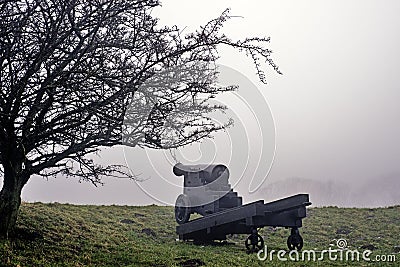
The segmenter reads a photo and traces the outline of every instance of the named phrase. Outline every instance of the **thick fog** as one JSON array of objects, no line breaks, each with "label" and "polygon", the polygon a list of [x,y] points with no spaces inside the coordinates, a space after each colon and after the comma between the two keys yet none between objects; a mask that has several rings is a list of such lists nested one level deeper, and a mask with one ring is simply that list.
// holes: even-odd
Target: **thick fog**
[{"label": "thick fog", "polygon": [[39,177],[32,178],[23,190],[23,201],[62,202],[85,204],[119,204],[123,205],[172,204],[181,190],[182,180],[172,174],[172,166],[176,160],[192,163],[216,162],[225,164],[231,169],[231,183],[243,198],[244,202],[260,199],[271,200],[297,193],[310,193],[310,198],[314,205],[362,206],[374,207],[400,204],[400,101],[400,1],[343,1],[189,1],[165,0],[162,7],[153,11],[153,15],[160,17],[160,24],[176,24],[187,32],[195,30],[198,26],[219,15],[225,8],[230,7],[232,15],[237,16],[226,23],[225,31],[227,35],[237,39],[254,36],[270,36],[274,60],[284,75],[275,74],[272,68],[267,69],[267,85],[260,83],[257,77],[251,60],[237,51],[220,46],[221,84],[235,83],[241,86],[237,92],[220,97],[215,100],[228,106],[227,115],[234,118],[235,124],[225,132],[221,132],[213,139],[175,151],[162,151],[116,148],[104,150],[99,160],[108,163],[128,163],[130,168],[144,181],[136,182],[124,179],[104,179],[105,185],[97,188],[90,184],[63,178],[45,180]]}]

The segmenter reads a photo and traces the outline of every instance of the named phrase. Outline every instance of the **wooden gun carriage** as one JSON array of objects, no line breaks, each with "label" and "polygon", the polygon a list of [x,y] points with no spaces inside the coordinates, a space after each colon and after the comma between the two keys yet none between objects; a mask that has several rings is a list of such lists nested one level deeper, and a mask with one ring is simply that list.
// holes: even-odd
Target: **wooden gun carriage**
[{"label": "wooden gun carriage", "polygon": [[[180,240],[191,240],[199,242],[218,240],[226,240],[226,236],[230,234],[250,234],[245,243],[248,252],[257,251],[264,248],[264,240],[258,233],[258,229],[267,226],[291,228],[290,234],[287,240],[287,245],[290,250],[296,249],[300,251],[303,246],[303,239],[298,231],[302,224],[302,219],[306,217],[306,206],[311,205],[308,194],[300,194],[267,203],[262,200],[243,205],[242,198],[231,187],[229,183],[229,171],[227,167],[221,164],[213,165],[185,165],[177,163],[172,170],[176,176],[184,176],[184,193],[178,196],[175,206],[175,217],[178,224],[176,231]],[[194,212],[204,216],[190,221],[190,217]]]}]

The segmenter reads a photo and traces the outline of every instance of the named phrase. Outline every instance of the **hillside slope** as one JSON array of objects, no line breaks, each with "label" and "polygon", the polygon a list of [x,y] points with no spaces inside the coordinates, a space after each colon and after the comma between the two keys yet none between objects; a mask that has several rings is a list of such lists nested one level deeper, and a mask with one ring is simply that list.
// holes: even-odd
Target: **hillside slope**
[{"label": "hillside slope", "polygon": [[[328,249],[330,244],[336,244],[334,239],[345,238],[349,249],[373,249],[373,255],[397,255],[397,262],[378,263],[334,261],[326,259],[322,262],[302,261],[296,262],[290,261],[284,262],[278,261],[275,256],[273,263],[258,260],[256,254],[246,254],[244,243],[245,236],[233,236],[227,245],[218,244],[202,246],[176,241],[173,207],[149,206],[140,207],[124,206],[84,206],[64,204],[23,203],[18,222],[18,236],[14,239],[0,241],[0,266],[178,266],[324,266],[399,266],[400,258],[400,206],[374,209],[355,209],[331,207],[321,208],[310,208],[301,231],[305,241],[304,249],[314,249],[321,250]],[[286,240],[289,231],[285,229],[264,228],[261,232],[269,249],[279,250],[286,249]]]}]

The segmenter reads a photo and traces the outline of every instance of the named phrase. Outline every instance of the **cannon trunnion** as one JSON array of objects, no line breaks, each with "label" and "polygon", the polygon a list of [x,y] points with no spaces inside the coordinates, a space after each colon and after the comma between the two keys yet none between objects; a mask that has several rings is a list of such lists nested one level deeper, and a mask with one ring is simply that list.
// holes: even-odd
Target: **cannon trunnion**
[{"label": "cannon trunnion", "polygon": [[[248,252],[253,252],[264,249],[264,240],[258,233],[257,229],[266,226],[291,228],[290,234],[287,240],[287,245],[290,250],[296,249],[300,251],[303,246],[303,240],[298,230],[302,225],[302,219],[306,217],[306,206],[311,205],[308,194],[300,194],[267,203],[262,200],[243,205],[242,198],[231,187],[229,183],[229,171],[227,167],[221,164],[205,165],[185,165],[178,163],[173,168],[173,173],[177,176],[183,176],[184,192],[179,195],[175,204],[175,217],[178,224],[176,230],[181,240],[192,240],[196,242],[219,240],[226,240],[226,236],[230,234],[250,234],[245,243]],[[190,221],[190,217],[194,212],[204,216]]]}]

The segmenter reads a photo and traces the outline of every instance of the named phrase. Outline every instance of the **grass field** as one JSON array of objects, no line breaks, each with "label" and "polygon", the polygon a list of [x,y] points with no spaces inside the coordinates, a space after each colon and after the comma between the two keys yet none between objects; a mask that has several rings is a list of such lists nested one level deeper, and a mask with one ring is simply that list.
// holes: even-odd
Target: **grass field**
[{"label": "grass field", "polygon": [[[23,203],[18,220],[18,236],[13,239],[0,241],[0,266],[179,266],[349,266],[400,266],[400,206],[374,209],[356,209],[329,207],[308,209],[308,218],[303,220],[304,227],[300,229],[305,242],[303,250],[315,249],[319,251],[328,249],[330,245],[336,245],[335,240],[342,238],[347,241],[348,249],[363,251],[370,248],[373,252],[368,258],[375,259],[376,255],[395,255],[397,262],[332,261],[326,256],[324,261],[279,261],[275,256],[272,262],[268,260],[259,261],[256,254],[247,254],[244,245],[245,236],[232,236],[227,244],[197,245],[176,240],[174,215],[172,207],[151,206],[138,207],[130,206],[84,206],[64,204]],[[261,233],[269,250],[286,250],[286,239],[290,230],[284,229],[264,228]]]}]

